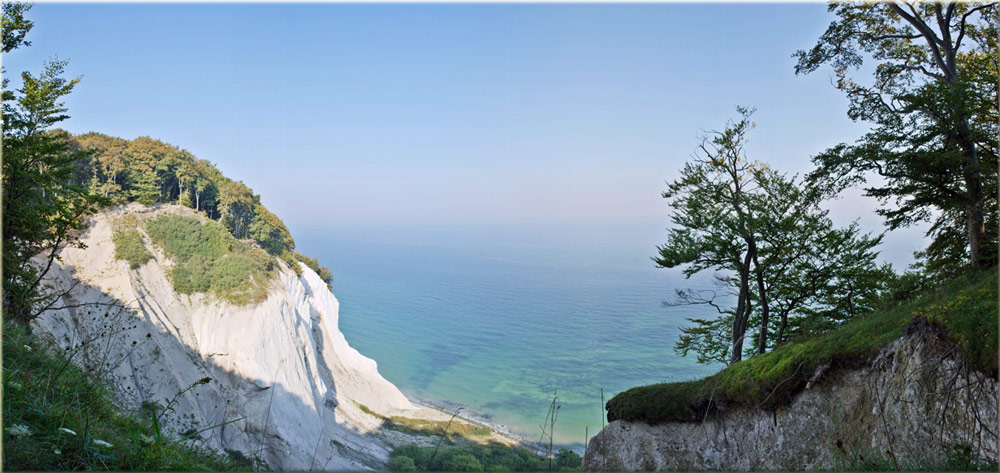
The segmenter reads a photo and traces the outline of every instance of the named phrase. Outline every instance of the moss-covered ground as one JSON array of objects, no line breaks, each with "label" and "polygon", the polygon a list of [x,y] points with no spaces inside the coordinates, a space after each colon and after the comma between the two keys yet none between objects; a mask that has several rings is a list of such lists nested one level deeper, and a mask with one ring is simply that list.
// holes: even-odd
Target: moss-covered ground
[{"label": "moss-covered ground", "polygon": [[816,370],[827,363],[830,369],[857,366],[871,359],[882,347],[903,335],[903,327],[916,317],[923,317],[944,329],[948,337],[963,349],[972,368],[997,376],[997,353],[998,313],[997,298],[998,274],[995,268],[961,276],[909,300],[889,304],[883,309],[857,318],[830,332],[782,346],[771,352],[736,363],[707,378],[691,381],[658,384],[628,389],[607,402],[608,418],[653,423],[671,421],[699,421],[712,409],[720,406],[739,405],[773,409],[789,403],[795,395],[803,389]]}]

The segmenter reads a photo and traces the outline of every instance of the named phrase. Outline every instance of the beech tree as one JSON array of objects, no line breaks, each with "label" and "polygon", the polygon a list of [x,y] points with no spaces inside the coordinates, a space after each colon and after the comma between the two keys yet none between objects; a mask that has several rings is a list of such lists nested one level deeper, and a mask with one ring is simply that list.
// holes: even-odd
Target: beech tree
[{"label": "beech tree", "polygon": [[[865,193],[886,202],[894,200],[898,207],[878,210],[892,229],[922,221],[931,221],[934,241],[925,256],[940,260],[960,256],[972,267],[996,264],[997,125],[997,78],[997,3],[953,3],[889,2],[885,3],[830,3],[829,10],[838,16],[812,49],[797,51],[796,74],[812,73],[824,65],[832,65],[836,86],[850,98],[848,117],[873,123],[875,128],[853,145],[841,144],[813,158],[819,168],[810,176],[813,182],[839,189],[864,181],[871,173],[884,177],[884,183],[869,183]],[[866,59],[876,61],[871,84],[863,84],[852,77]]]},{"label": "beech tree", "polygon": [[[5,77],[3,85],[3,176],[2,218],[3,223],[3,316],[26,323],[56,299],[43,288],[42,279],[58,258],[58,251],[67,245],[76,243],[75,232],[84,226],[84,217],[104,201],[76,182],[79,162],[86,159],[87,153],[73,149],[69,134],[51,128],[68,117],[62,99],[71,92],[80,79],[68,80],[62,77],[65,71],[66,61],[50,60],[37,76],[27,72],[21,75],[23,86],[16,91],[10,90]],[[22,4],[3,4],[3,48],[5,54],[27,43],[23,40],[33,24],[22,17],[30,7]]]},{"label": "beech tree", "polygon": [[[692,161],[685,164],[679,180],[668,184],[668,190],[661,195],[670,201],[675,211],[672,217],[675,227],[669,230],[667,244],[658,247],[659,256],[653,259],[659,267],[671,268],[685,264],[684,274],[688,277],[698,272],[709,269],[729,271],[735,274],[728,282],[737,289],[737,304],[735,308],[719,311],[728,316],[723,321],[731,323],[729,363],[741,360],[745,333],[750,311],[750,276],[751,264],[756,252],[754,233],[750,227],[752,218],[748,213],[747,191],[752,182],[751,174],[754,164],[747,160],[743,147],[746,133],[754,126],[750,120],[753,110],[738,108],[740,119],[730,123],[723,132],[714,132],[699,145],[700,154]],[[726,355],[715,353],[704,358],[716,360]],[[716,321],[713,334],[720,330]],[[710,299],[704,303],[714,304]]]},{"label": "beech tree", "polygon": [[[888,265],[878,266],[875,261],[881,237],[862,234],[856,224],[837,229],[819,204],[826,194],[814,188],[807,188],[758,161],[750,161],[743,150],[747,132],[753,128],[752,109],[738,108],[741,118],[703,141],[695,158],[684,166],[679,179],[671,183],[663,196],[674,210],[667,243],[658,247],[657,266],[668,268],[682,266],[686,277],[705,270],[714,270],[722,291],[676,290],[676,299],[668,305],[707,305],[715,308],[719,316],[712,319],[689,319],[694,325],[683,329],[675,349],[684,356],[693,351],[701,362],[739,362],[745,354],[744,343],[749,339],[750,353],[764,353],[802,330],[825,331],[852,317],[873,309],[876,297],[892,273]],[[735,305],[726,305],[735,295]]]}]

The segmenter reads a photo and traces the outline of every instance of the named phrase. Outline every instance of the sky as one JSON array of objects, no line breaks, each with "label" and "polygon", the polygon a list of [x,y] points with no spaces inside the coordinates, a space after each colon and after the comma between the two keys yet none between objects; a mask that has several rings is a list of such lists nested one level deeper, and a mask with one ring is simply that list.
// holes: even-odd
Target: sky
[{"label": "sky", "polygon": [[[246,183],[290,226],[305,222],[334,222],[342,224],[567,223],[607,224],[668,221],[668,210],[660,194],[692,154],[705,130],[722,129],[740,105],[756,107],[757,128],[750,136],[749,155],[787,173],[808,173],[812,156],[837,143],[853,141],[868,129],[846,118],[847,99],[831,85],[831,71],[795,76],[793,52],[811,47],[832,19],[824,4],[643,4],[639,5],[449,4],[40,4],[30,10],[32,44],[3,57],[7,72],[38,71],[46,58],[70,59],[69,74],[84,77],[67,101],[71,117],[62,127],[74,133],[96,131],[125,138],[151,135],[215,163],[225,175]],[[857,219],[878,230],[877,203],[854,194],[829,204],[836,221]]]}]

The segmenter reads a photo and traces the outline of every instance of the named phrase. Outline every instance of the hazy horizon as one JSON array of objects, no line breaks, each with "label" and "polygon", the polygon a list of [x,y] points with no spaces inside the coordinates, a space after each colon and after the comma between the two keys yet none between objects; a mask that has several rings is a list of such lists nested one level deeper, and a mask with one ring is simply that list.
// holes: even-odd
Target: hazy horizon
[{"label": "hazy horizon", "polygon": [[[251,186],[269,208],[290,223],[322,219],[345,223],[632,222],[665,221],[668,212],[659,194],[694,150],[702,130],[721,129],[739,104],[757,107],[758,129],[750,135],[749,156],[792,174],[810,170],[810,157],[839,142],[854,140],[868,128],[846,118],[846,99],[830,85],[829,73],[795,77],[793,51],[811,46],[830,20],[824,4],[477,5],[217,4],[42,4],[33,7],[32,45],[4,56],[4,65],[16,88],[21,70],[38,71],[46,57],[70,59],[68,74],[84,78],[67,101],[70,117],[62,126],[74,133],[95,131],[125,138],[151,135],[217,164],[224,173]],[[853,198],[848,203],[832,204],[838,216],[868,218],[874,202]]]}]

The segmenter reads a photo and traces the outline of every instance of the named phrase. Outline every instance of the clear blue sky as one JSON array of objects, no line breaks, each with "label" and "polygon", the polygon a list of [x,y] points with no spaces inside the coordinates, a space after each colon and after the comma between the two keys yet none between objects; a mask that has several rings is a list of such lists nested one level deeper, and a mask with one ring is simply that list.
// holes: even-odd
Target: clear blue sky
[{"label": "clear blue sky", "polygon": [[[84,78],[68,101],[72,118],[64,126],[73,133],[96,131],[126,138],[148,135],[187,149],[252,187],[272,210],[288,222],[399,223],[667,222],[667,210],[659,194],[696,147],[700,130],[722,128],[737,104],[757,106],[758,129],[751,136],[750,155],[791,173],[809,171],[811,156],[836,143],[855,140],[867,128],[846,118],[846,99],[830,85],[830,71],[795,77],[792,52],[812,46],[832,19],[823,3],[804,4],[494,5],[39,4],[29,13],[36,26],[29,37],[33,44],[2,58],[9,73],[38,69],[44,59],[55,55],[71,61],[69,72]],[[840,221],[859,217],[875,225],[874,203],[849,197],[832,204]]]}]

